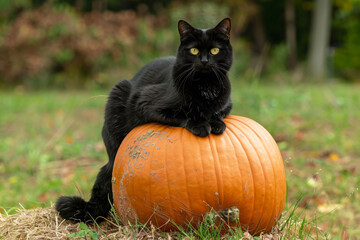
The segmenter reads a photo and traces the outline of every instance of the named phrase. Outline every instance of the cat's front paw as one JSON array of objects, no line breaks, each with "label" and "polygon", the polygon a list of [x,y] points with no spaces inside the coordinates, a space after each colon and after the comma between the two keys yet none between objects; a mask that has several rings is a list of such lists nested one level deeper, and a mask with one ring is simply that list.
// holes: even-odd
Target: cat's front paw
[{"label": "cat's front paw", "polygon": [[190,121],[186,124],[186,127],[184,127],[196,136],[205,137],[209,135],[211,131],[211,127],[209,123],[205,122],[199,122],[201,123]]},{"label": "cat's front paw", "polygon": [[221,120],[213,120],[210,122],[211,128],[211,133],[218,135],[223,133],[225,131],[226,127],[225,123]]}]

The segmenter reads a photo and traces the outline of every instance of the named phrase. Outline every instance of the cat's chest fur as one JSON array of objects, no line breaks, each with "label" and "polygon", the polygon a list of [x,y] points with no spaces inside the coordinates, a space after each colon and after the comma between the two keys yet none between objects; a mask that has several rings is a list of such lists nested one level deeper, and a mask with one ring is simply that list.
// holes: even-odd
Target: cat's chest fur
[{"label": "cat's chest fur", "polygon": [[202,84],[197,87],[198,89],[199,98],[200,96],[204,101],[211,102],[216,101],[219,96],[220,96],[221,91],[222,90],[214,86],[205,84]]},{"label": "cat's chest fur", "polygon": [[219,103],[223,104],[229,97],[230,93],[230,89],[231,87],[229,82],[226,77],[226,81],[217,79],[216,76],[205,76],[202,80],[194,81],[188,89],[190,92],[187,96],[199,104],[206,104],[215,105]]},{"label": "cat's chest fur", "polygon": [[230,86],[224,86],[221,84],[206,79],[202,82],[195,83],[191,88],[188,89],[187,95],[183,96],[182,107],[187,115],[198,115],[199,117],[208,118],[213,114],[223,109],[225,105],[229,102],[230,96]]}]

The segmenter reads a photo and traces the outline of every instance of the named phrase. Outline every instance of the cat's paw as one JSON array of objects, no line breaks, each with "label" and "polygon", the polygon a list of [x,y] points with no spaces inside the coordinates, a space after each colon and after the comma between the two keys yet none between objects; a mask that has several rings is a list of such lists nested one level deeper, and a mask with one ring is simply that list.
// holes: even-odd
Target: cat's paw
[{"label": "cat's paw", "polygon": [[218,135],[223,133],[225,131],[226,127],[225,123],[221,120],[213,120],[210,122],[211,128],[211,133]]},{"label": "cat's paw", "polygon": [[210,124],[206,122],[202,122],[198,123],[198,122],[189,121],[186,126],[185,128],[195,135],[197,136],[204,137],[208,136],[210,134],[211,130],[211,128]]}]

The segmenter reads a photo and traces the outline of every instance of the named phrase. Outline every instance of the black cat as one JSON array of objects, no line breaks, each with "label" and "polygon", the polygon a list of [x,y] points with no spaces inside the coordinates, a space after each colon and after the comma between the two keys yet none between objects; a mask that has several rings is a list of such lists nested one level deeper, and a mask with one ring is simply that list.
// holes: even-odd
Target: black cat
[{"label": "black cat", "polygon": [[229,40],[231,24],[230,19],[226,18],[219,23],[216,27],[206,30],[194,28],[189,24],[181,19],[178,24],[178,28],[180,35],[180,44],[176,57],[161,58],[153,61],[146,65],[135,75],[131,81],[123,80],[117,83],[110,93],[106,107],[104,124],[102,134],[109,158],[109,162],[101,168],[93,187],[91,197],[88,202],[77,196],[61,196],[57,201],[55,206],[61,217],[77,221],[101,220],[108,215],[113,200],[112,195],[112,186],[111,182],[114,159],[120,145],[125,136],[136,126],[151,122],[156,122],[173,126],[183,127],[198,136],[204,137],[210,134],[222,134],[226,127],[222,119],[228,115],[232,107],[230,96],[231,87],[227,74],[232,64],[233,56],[232,48]]}]

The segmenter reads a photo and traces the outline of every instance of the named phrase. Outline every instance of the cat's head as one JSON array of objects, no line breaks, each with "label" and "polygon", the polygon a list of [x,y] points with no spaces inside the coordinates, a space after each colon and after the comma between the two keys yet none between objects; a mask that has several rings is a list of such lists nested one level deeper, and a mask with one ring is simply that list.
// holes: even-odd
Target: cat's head
[{"label": "cat's head", "polygon": [[204,73],[216,71],[220,71],[225,74],[231,67],[233,58],[233,51],[230,42],[230,38],[231,22],[229,18],[225,18],[217,24],[214,28],[202,29],[195,28],[185,21],[181,19],[178,23],[178,29],[180,36],[180,44],[177,55],[177,63],[189,66],[190,68],[199,73]]}]

